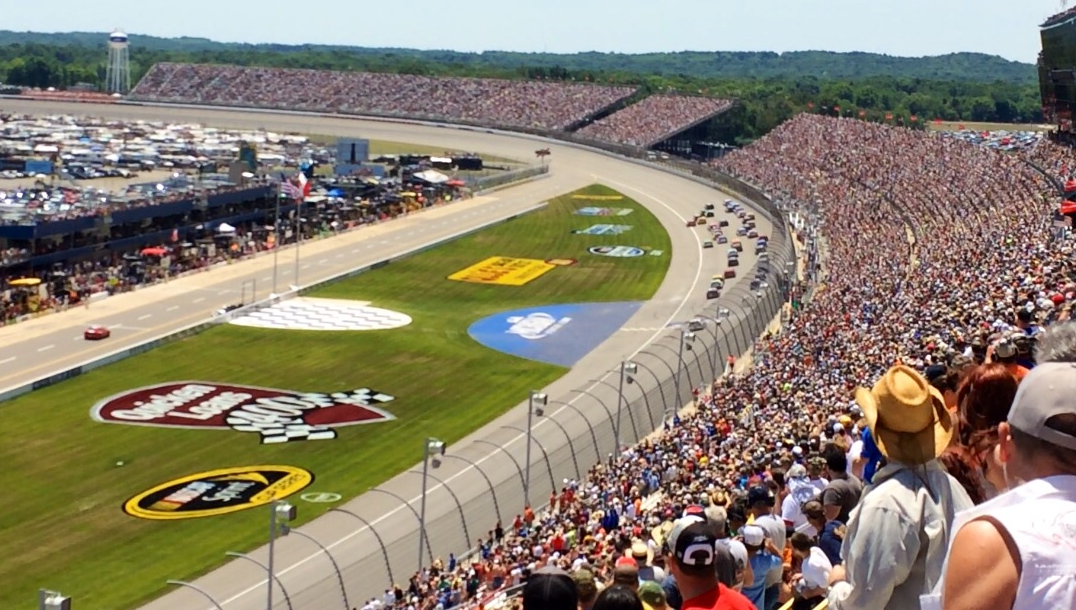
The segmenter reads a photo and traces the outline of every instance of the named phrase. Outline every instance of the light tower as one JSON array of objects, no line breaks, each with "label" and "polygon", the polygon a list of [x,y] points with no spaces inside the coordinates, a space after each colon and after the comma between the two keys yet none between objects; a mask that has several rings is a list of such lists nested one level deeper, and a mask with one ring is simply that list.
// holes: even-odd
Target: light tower
[{"label": "light tower", "polygon": [[128,36],[119,29],[110,33],[108,44],[109,57],[106,75],[106,91],[110,93],[126,94],[130,88],[130,75],[128,45]]}]

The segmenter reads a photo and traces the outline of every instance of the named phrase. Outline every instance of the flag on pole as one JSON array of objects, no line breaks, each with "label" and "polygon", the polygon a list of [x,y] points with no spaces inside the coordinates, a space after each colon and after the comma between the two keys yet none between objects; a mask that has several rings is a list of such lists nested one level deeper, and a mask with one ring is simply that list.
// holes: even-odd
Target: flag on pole
[{"label": "flag on pole", "polygon": [[303,190],[288,179],[281,182],[280,189],[281,193],[290,198],[300,200],[304,198]]},{"label": "flag on pole", "polygon": [[298,180],[298,184],[304,198],[309,195],[312,186],[307,179],[306,175],[301,171],[297,175]]}]

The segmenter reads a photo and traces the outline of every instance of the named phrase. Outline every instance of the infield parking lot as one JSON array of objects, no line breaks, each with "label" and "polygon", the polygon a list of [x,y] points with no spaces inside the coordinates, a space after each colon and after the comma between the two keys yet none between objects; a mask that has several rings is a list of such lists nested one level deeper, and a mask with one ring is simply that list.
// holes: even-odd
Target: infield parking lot
[{"label": "infield parking lot", "polygon": [[[412,441],[419,434],[432,434],[450,443],[497,417],[534,387],[543,387],[566,372],[569,362],[556,363],[541,352],[512,352],[514,344],[499,339],[479,342],[475,324],[503,313],[511,320],[501,334],[526,346],[550,336],[573,315],[540,317],[536,309],[591,303],[630,303],[648,300],[662,282],[671,257],[671,241],[660,224],[642,205],[606,187],[596,185],[550,201],[545,209],[311,293],[309,297],[355,301],[409,318],[390,329],[357,331],[292,330],[226,325],[0,405],[0,425],[9,435],[2,447],[5,509],[1,516],[0,608],[20,607],[44,581],[94,608],[129,608],[157,595],[168,578],[189,579],[223,562],[225,551],[245,551],[264,540],[264,515],[249,510],[192,519],[152,519],[124,513],[176,513],[169,483],[197,473],[260,465],[287,465],[314,475],[283,471],[273,480],[243,471],[213,475],[247,489],[263,490],[284,480],[296,491],[331,492],[347,500],[420,460]],[[269,398],[314,393],[333,403],[319,414],[362,404],[367,425],[332,426],[333,417],[308,418],[305,431],[231,412],[242,392]],[[160,392],[171,397],[213,397],[217,410],[171,421],[160,416],[171,404],[150,398],[154,393],[125,397],[127,404],[101,403],[108,397],[160,384],[176,384]],[[333,504],[304,504],[300,522],[316,518]],[[109,423],[90,418],[93,406],[102,407],[97,416]],[[572,328],[562,337],[584,337]]]}]

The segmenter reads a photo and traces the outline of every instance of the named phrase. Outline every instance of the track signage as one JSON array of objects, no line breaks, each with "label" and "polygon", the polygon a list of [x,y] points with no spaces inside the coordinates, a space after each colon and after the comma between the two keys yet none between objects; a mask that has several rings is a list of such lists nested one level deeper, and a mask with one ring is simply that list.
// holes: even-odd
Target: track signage
[{"label": "track signage", "polygon": [[265,505],[298,492],[310,485],[315,477],[310,471],[297,467],[272,465],[225,468],[190,475],[160,484],[129,499],[123,505],[124,512],[133,517],[151,520],[178,520],[218,516]]},{"label": "track signage", "polygon": [[544,260],[493,256],[448,276],[450,280],[474,283],[516,286],[522,286],[538,278],[558,266]]},{"label": "track signage", "polygon": [[324,440],[337,438],[335,427],[383,422],[395,419],[393,415],[379,407],[395,399],[391,396],[368,388],[332,393],[304,392],[197,381],[183,381],[156,385],[116,394],[98,402],[91,409],[91,417],[98,422],[161,427],[228,430],[257,434],[264,445],[309,440]]}]

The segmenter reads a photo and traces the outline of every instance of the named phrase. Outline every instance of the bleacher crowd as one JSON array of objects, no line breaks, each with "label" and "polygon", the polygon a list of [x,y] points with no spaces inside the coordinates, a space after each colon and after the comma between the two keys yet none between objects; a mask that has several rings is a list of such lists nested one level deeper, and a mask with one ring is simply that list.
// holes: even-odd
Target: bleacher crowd
[{"label": "bleacher crowd", "polygon": [[[431,119],[482,124],[497,127],[566,131],[636,94],[636,88],[587,83],[420,76],[415,75],[166,63],[158,63],[144,76],[129,96],[138,100],[255,107],[305,111]],[[675,95],[656,95],[645,98],[579,131],[582,136],[615,143],[645,145],[684,130],[700,120],[732,107],[729,100]]]},{"label": "bleacher crowd", "polygon": [[733,102],[724,99],[659,94],[652,95],[581,128],[576,133],[581,136],[603,141],[633,146],[648,147],[669,137],[692,125],[731,108]]},{"label": "bleacher crowd", "polygon": [[[695,410],[684,413],[661,432],[554,492],[546,509],[530,509],[477,541],[478,555],[466,562],[449,555],[361,609],[517,608],[546,610],[804,608],[903,610],[914,608],[1076,608],[1076,557],[1071,518],[1076,510],[1076,369],[1076,322],[1070,322],[1076,279],[1071,238],[1049,231],[1058,193],[1020,158],[941,136],[847,119],[800,115],[757,142],[720,160],[719,168],[761,186],[787,209],[811,219],[827,244],[826,272],[812,299],[776,334],[758,341],[752,368],[727,374],[699,392]],[[1037,162],[1055,172],[1073,172],[1073,151],[1046,144],[1035,148]]]}]

